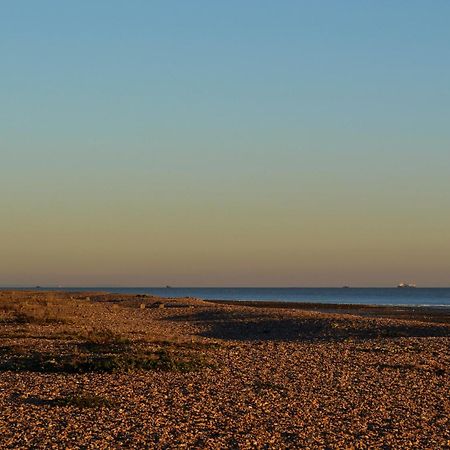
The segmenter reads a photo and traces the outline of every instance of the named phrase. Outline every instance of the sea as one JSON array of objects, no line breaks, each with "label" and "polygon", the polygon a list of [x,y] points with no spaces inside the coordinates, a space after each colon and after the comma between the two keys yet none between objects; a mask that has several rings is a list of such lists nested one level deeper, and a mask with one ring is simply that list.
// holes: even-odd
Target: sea
[{"label": "sea", "polygon": [[428,306],[450,308],[450,288],[315,288],[311,287],[305,288],[291,287],[283,288],[223,287],[94,287],[59,287],[55,288],[41,287],[42,290],[89,291],[101,291],[120,294],[147,294],[173,298],[186,297],[192,297],[209,300],[255,301],[294,302],[312,302],[334,304],[388,305],[403,306]]}]

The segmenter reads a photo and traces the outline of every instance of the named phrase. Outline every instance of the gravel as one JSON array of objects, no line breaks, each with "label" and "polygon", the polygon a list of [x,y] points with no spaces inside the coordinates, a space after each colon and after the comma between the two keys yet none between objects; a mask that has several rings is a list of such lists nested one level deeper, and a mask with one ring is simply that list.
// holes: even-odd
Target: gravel
[{"label": "gravel", "polygon": [[[327,449],[358,448],[439,449],[450,448],[449,415],[450,410],[449,387],[449,325],[284,309],[274,309],[212,304],[199,300],[103,295],[98,293],[80,294],[17,292],[0,292],[0,448],[89,449],[193,448],[198,449],[271,449],[296,448]],[[164,370],[137,370],[106,373],[60,373],[8,370],[11,359],[32,354],[75,354],[88,334],[105,328],[130,341],[130,348],[148,351],[165,346],[175,352],[188,351],[202,356],[208,363],[192,371]],[[15,322],[17,310],[35,314],[39,308],[51,311],[53,321]],[[60,399],[88,398],[78,403]],[[100,399],[90,405],[88,399]]]}]

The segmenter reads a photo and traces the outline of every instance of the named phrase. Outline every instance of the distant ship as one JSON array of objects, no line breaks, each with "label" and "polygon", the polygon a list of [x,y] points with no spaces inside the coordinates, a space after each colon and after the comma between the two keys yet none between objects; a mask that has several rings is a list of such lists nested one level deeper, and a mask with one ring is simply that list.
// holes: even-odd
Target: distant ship
[{"label": "distant ship", "polygon": [[415,284],[403,283],[404,282],[400,283],[397,287],[398,288],[416,288],[416,285]]}]

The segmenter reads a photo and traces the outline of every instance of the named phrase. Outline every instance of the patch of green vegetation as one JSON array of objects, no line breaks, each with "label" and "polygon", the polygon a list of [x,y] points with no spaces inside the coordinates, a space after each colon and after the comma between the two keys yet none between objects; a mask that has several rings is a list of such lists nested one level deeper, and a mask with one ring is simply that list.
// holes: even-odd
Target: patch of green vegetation
[{"label": "patch of green vegetation", "polygon": [[189,354],[161,349],[156,351],[134,351],[119,353],[89,353],[75,352],[63,355],[33,353],[28,355],[12,356],[0,365],[0,371],[27,371],[45,373],[105,373],[128,372],[139,370],[157,370],[187,372],[200,369],[208,365],[203,356],[193,353]]}]

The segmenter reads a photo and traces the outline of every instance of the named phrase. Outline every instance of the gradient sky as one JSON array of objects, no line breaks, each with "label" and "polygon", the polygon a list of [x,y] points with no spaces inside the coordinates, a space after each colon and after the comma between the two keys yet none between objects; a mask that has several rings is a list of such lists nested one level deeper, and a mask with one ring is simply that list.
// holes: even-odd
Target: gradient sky
[{"label": "gradient sky", "polygon": [[450,286],[450,1],[206,1],[20,0],[0,1],[0,285],[82,285],[275,286],[392,285],[402,280],[422,285]]}]

